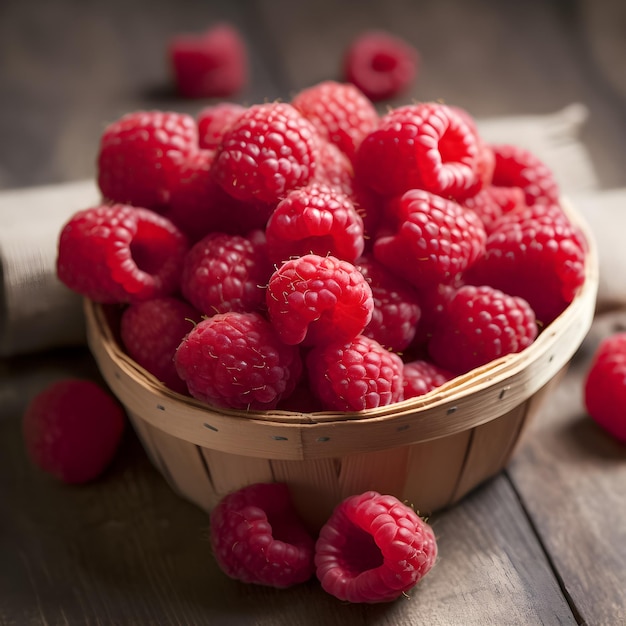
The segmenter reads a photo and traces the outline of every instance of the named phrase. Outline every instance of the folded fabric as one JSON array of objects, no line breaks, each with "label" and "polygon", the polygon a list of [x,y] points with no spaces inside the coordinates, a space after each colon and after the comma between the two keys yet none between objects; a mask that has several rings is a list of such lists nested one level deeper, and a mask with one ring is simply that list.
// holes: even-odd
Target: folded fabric
[{"label": "folded fabric", "polygon": [[[81,299],[58,281],[55,270],[58,235],[63,225],[73,213],[98,203],[99,194],[94,181],[79,181],[71,183],[0,192],[0,260],[2,275],[2,299],[0,305],[0,353],[1,357],[84,343],[85,339]],[[597,187],[597,179],[585,148],[579,140],[579,132],[587,116],[585,106],[573,104],[550,115],[531,115],[478,120],[479,131],[486,141],[493,143],[511,143],[530,149],[553,170],[565,194],[573,197],[585,192],[584,206],[601,236],[616,237],[616,231],[605,227],[606,223],[593,192]],[[612,298],[617,298],[615,285],[611,285]],[[607,262],[608,249],[602,251]],[[621,251],[624,245],[616,245]]]}]

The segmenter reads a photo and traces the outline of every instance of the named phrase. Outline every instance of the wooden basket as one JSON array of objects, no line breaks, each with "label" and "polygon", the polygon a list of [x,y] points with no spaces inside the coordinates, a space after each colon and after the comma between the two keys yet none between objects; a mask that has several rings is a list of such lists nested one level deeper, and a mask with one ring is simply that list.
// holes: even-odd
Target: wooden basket
[{"label": "wooden basket", "polygon": [[527,424],[587,334],[594,316],[598,279],[598,265],[595,245],[588,229],[574,210],[567,208],[570,218],[579,225],[589,240],[585,284],[571,305],[524,351],[500,359],[453,380],[425,396],[361,413],[300,413],[280,411],[251,412],[218,410],[169,390],[126,355],[119,341],[117,321],[110,308],[84,301],[89,345],[105,380],[127,410],[130,419],[151,460],[176,492],[208,512],[226,493],[255,482],[286,481],[300,513],[313,530],[319,527],[342,498],[371,489],[394,495],[409,502],[424,515],[452,504],[506,466]]}]

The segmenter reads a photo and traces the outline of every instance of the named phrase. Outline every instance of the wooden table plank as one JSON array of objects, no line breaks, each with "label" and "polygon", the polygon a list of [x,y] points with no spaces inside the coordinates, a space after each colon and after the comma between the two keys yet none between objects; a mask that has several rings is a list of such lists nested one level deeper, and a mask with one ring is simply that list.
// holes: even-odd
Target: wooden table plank
[{"label": "wooden table plank", "polygon": [[626,312],[613,312],[598,317],[591,332],[565,378],[532,425],[527,439],[512,462],[508,471],[529,515],[544,544],[582,623],[611,625],[626,624],[626,498],[626,448],[602,431],[587,415],[583,403],[583,383],[594,349],[601,338],[617,329],[626,330]]}]

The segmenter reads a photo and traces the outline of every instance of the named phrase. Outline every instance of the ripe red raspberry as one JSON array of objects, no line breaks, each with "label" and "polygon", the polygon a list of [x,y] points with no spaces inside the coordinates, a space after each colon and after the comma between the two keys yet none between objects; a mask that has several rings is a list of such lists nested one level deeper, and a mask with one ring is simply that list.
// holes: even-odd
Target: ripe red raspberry
[{"label": "ripe red raspberry", "polygon": [[394,97],[407,90],[415,80],[417,76],[419,63],[419,55],[415,47],[399,37],[383,31],[375,30],[363,32],[352,41],[345,53],[343,61],[343,72],[347,80],[355,85],[369,98],[373,101],[379,101]]},{"label": "ripe red raspberry", "polygon": [[253,231],[248,237],[218,233],[210,233],[192,247],[186,255],[181,280],[181,291],[185,298],[202,313],[209,316],[230,311],[249,312],[260,310],[265,301],[265,287],[272,272],[272,267],[268,260],[265,236],[262,231]]},{"label": "ripe red raspberry", "polygon": [[416,329],[421,313],[417,292],[405,281],[400,279],[392,273],[384,266],[369,256],[363,256],[356,261],[356,265],[368,282],[372,291],[374,302],[374,307],[371,321],[364,329],[362,334],[374,339],[386,348],[395,352],[401,352],[409,346],[415,337]]},{"label": "ripe red raspberry", "polygon": [[121,441],[125,426],[125,413],[115,398],[97,383],[87,380],[70,378],[54,382],[37,394],[28,404],[23,416],[22,425],[24,441],[29,459],[39,468],[66,483],[77,484],[89,482],[100,476],[113,460]]},{"label": "ripe red raspberry", "polygon": [[312,124],[291,105],[286,103],[274,102],[250,106],[226,132],[219,147],[214,168],[216,179],[226,192],[239,199],[247,201],[257,200],[271,204],[276,203],[290,190],[307,184],[314,177],[316,164],[316,148],[319,138]]},{"label": "ripe red raspberry", "polygon": [[585,406],[591,418],[608,433],[622,443],[626,444],[626,332],[616,332],[603,340],[596,349],[585,377],[584,388],[584,398]]},{"label": "ripe red raspberry", "polygon": [[305,528],[293,506],[287,486],[283,483],[256,483],[229,494],[222,499],[210,514],[210,540],[213,553],[222,571],[231,578],[244,582],[281,588],[286,588],[309,580],[314,575],[314,541]]},{"label": "ripe red raspberry", "polygon": [[183,113],[154,111],[137,111],[124,116],[107,127],[101,137],[97,161],[97,179],[102,195],[109,201],[162,211],[167,207],[170,199],[172,182],[176,179],[175,165],[197,150],[198,140],[196,121],[191,116]]},{"label": "ripe red raspberry", "polygon": [[455,374],[427,360],[417,359],[412,361],[405,363],[403,369],[404,391],[404,400],[420,396],[436,389],[453,378]]},{"label": "ripe red raspberry", "polygon": [[97,302],[110,303],[135,302],[159,296],[172,294],[178,287],[188,243],[187,239],[171,221],[149,210],[119,204],[110,206],[104,205],[83,210],[73,215],[63,227],[59,237],[56,266],[58,278],[72,290]]},{"label": "ripe red raspberry", "polygon": [[458,288],[462,286],[462,279],[459,279],[450,284],[441,283],[418,291],[421,311],[421,315],[417,327],[414,341],[412,345],[419,352],[424,352],[424,348],[430,340],[434,331],[443,321],[444,313],[447,309],[449,303]]},{"label": "ripe red raspberry", "polygon": [[403,362],[397,354],[390,352],[373,339],[361,334],[346,343],[337,343],[315,346],[307,354],[306,361],[309,385],[326,410],[351,412],[380,407],[401,401],[403,397]]},{"label": "ripe red raspberry", "polygon": [[487,234],[491,233],[501,216],[511,212],[525,207],[525,196],[523,190],[518,187],[499,187],[492,185],[488,185],[474,196],[465,200],[462,205],[470,209],[478,215],[483,223]]},{"label": "ripe red raspberry", "polygon": [[242,105],[230,102],[220,102],[203,108],[197,115],[196,118],[198,126],[199,144],[201,149],[216,149],[219,145],[226,130],[245,112],[246,108]]},{"label": "ripe red raspberry", "polygon": [[560,193],[559,186],[551,169],[532,152],[521,147],[508,144],[491,145],[495,156],[495,166],[492,183],[496,186],[511,187],[519,187],[524,191],[526,204],[531,206],[537,202],[558,203],[560,199]]},{"label": "ripe red raspberry", "polygon": [[450,282],[458,275],[470,267],[484,254],[486,235],[481,219],[473,212],[452,201],[416,188],[405,193],[396,205],[398,226],[394,233],[378,236],[373,248],[375,258],[381,263],[416,287],[423,288],[442,282]]},{"label": "ripe red raspberry", "polygon": [[269,219],[266,229],[268,253],[271,261],[278,264],[292,257],[301,256],[309,253],[321,256],[331,255],[344,260],[352,262],[363,253],[364,245],[363,222],[350,199],[341,192],[323,184],[312,183],[308,186],[291,191],[279,203]]},{"label": "ripe red raspberry", "polygon": [[310,345],[349,340],[361,333],[371,318],[373,307],[372,292],[364,277],[354,265],[331,256],[305,255],[287,261],[272,274],[266,292],[266,301],[269,317],[282,341],[291,345],[302,343]]},{"label": "ripe red raspberry", "polygon": [[180,393],[187,393],[187,387],[177,373],[174,363],[174,355],[183,338],[201,319],[200,313],[189,304],[176,297],[161,297],[130,305],[122,314],[120,324],[120,333],[123,344],[128,355],[170,389]]},{"label": "ripe red raspberry", "polygon": [[315,548],[315,559],[316,573],[324,590],[341,600],[356,603],[375,603],[392,601],[409,591],[429,572],[435,563],[438,551],[436,539],[432,528],[409,507],[391,495],[382,495],[374,490],[348,497],[336,507],[327,523],[322,527]]},{"label": "ripe red raspberry", "polygon": [[579,231],[568,219],[558,205],[537,204],[532,207],[525,207],[502,216],[496,223],[493,231],[487,239],[485,254],[467,274],[467,281],[476,284],[489,284],[509,294],[522,297],[530,303],[543,327],[552,321],[570,304],[585,280],[585,257],[586,243]]},{"label": "ripe red raspberry", "polygon": [[472,193],[477,176],[477,138],[460,115],[449,107],[435,103],[419,103],[400,107],[392,110],[381,118],[378,129],[369,134],[362,142],[355,157],[355,177],[382,195],[399,195],[410,189],[423,189],[442,196],[460,200]]},{"label": "ripe red raspberry", "polygon": [[179,376],[186,381],[190,393],[193,397],[212,405],[248,410],[267,410],[276,408],[278,402],[292,392],[302,372],[302,365],[298,348],[281,342],[270,323],[257,313],[228,312],[211,317],[202,321],[193,328],[181,343],[175,354],[175,363]]},{"label": "ripe red raspberry", "polygon": [[461,374],[511,353],[517,353],[530,345],[535,340],[538,331],[534,313],[529,304],[521,298],[511,296],[489,286],[477,286],[467,285],[458,289],[444,313],[445,323],[440,324],[434,331],[428,346],[429,354],[437,365],[456,374]]},{"label": "ripe red raspberry", "polygon": [[246,45],[239,31],[228,23],[215,24],[200,35],[192,34],[179,34],[172,38],[169,44],[168,53],[177,89],[181,96],[188,98],[228,97],[238,92],[246,85],[248,78],[248,59]]},{"label": "ripe red raspberry", "polygon": [[292,105],[311,121],[321,137],[340,148],[352,160],[355,153],[363,138],[377,128],[379,116],[371,101],[354,85],[347,83],[341,83],[330,80],[321,82],[299,92],[291,101]]}]

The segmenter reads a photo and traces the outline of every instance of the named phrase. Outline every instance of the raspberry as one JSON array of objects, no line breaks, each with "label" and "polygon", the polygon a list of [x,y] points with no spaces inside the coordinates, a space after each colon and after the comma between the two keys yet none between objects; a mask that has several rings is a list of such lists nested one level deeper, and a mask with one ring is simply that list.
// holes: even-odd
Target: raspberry
[{"label": "raspberry", "polygon": [[433,332],[428,348],[431,357],[437,365],[457,374],[464,373],[508,354],[519,352],[530,345],[537,336],[537,326],[534,312],[526,301],[521,298],[508,295],[492,287],[467,285],[459,288],[449,303],[447,309],[444,313],[445,323],[439,325]]},{"label": "raspberry", "polygon": [[186,255],[181,280],[181,291],[185,298],[202,313],[209,316],[230,311],[249,312],[260,310],[265,300],[264,288],[272,272],[272,267],[268,260],[265,236],[262,231],[255,231],[247,237],[217,233],[211,233],[195,244]]},{"label": "raspberry", "polygon": [[185,336],[201,318],[200,313],[189,304],[175,297],[161,297],[134,304],[125,309],[121,317],[120,328],[121,339],[127,353],[139,364],[169,388],[180,393],[187,393],[187,387],[178,375],[174,363],[174,353]]},{"label": "raspberry", "polygon": [[23,415],[22,426],[24,441],[29,459],[43,471],[68,484],[79,484],[91,481],[100,476],[113,460],[121,441],[125,426],[125,413],[115,399],[97,383],[87,380],[68,378],[53,383],[38,393],[28,404]]},{"label": "raspberry", "polygon": [[248,78],[248,61],[246,45],[238,30],[225,22],[213,26],[200,35],[182,34],[173,37],[169,44],[168,53],[178,93],[184,98],[228,97],[238,92],[246,85]]},{"label": "raspberry", "polygon": [[254,199],[275,205],[290,190],[307,184],[313,177],[315,173],[318,136],[313,125],[290,104],[275,102],[250,106],[225,133],[218,151],[214,168],[216,179],[226,192],[239,199],[247,201]]},{"label": "raspberry", "polygon": [[101,137],[97,161],[97,174],[98,184],[104,198],[110,201],[163,211],[169,203],[172,183],[176,178],[175,165],[197,150],[198,139],[196,122],[190,115],[172,112],[148,111],[137,111],[124,116],[107,127]]},{"label": "raspberry", "polygon": [[531,207],[525,207],[502,216],[496,223],[493,231],[487,239],[485,256],[467,273],[467,281],[476,284],[489,284],[509,294],[522,297],[529,302],[541,324],[545,326],[555,319],[574,298],[585,279],[585,242],[578,230],[569,221],[558,205],[546,205],[538,204]]},{"label": "raspberry", "polygon": [[454,374],[444,369],[429,361],[420,359],[418,359],[405,363],[403,369],[404,391],[404,400],[420,396],[436,389],[453,378]]},{"label": "raspberry", "polygon": [[374,490],[348,497],[336,507],[327,523],[322,527],[315,548],[315,559],[316,573],[324,590],[341,600],[356,603],[375,603],[392,601],[409,591],[432,569],[437,557],[437,542],[432,528],[409,507],[391,495],[382,495]]},{"label": "raspberry", "polygon": [[313,392],[320,400],[326,410],[345,411],[358,411],[385,406],[403,400],[403,365],[399,356],[387,350],[376,341],[363,335],[359,335],[345,344],[337,343],[313,347],[306,356],[309,383]]},{"label": "raspberry", "polygon": [[357,149],[364,138],[378,126],[379,116],[371,101],[354,85],[346,83],[341,83],[329,80],[317,84],[301,91],[292,99],[291,103],[305,118],[309,119],[322,138],[337,146],[352,160]]},{"label": "raspberry", "polygon": [[495,166],[492,184],[496,186],[511,187],[519,187],[524,191],[526,204],[531,206],[537,202],[558,203],[560,198],[560,192],[558,184],[551,169],[529,150],[520,147],[507,144],[492,145],[495,157]]},{"label": "raspberry", "polygon": [[177,179],[172,183],[170,206],[165,215],[187,235],[191,241],[197,241],[210,232],[222,229],[231,205],[237,202],[226,194],[212,178],[211,170],[215,155],[213,151],[205,150],[200,150],[187,158],[177,166]]},{"label": "raspberry", "polygon": [[372,291],[374,303],[372,319],[363,331],[363,334],[376,340],[387,349],[397,352],[401,352],[409,346],[415,337],[416,329],[421,313],[417,292],[408,283],[399,279],[373,258],[365,256],[357,260],[356,265],[368,282]]},{"label": "raspberry", "polygon": [[401,198],[397,206],[399,225],[394,233],[377,237],[373,248],[375,259],[416,287],[423,288],[442,282],[450,282],[458,275],[474,264],[484,253],[486,235],[483,224],[477,215],[454,202],[419,189],[407,191]]},{"label": "raspberry", "polygon": [[314,183],[305,187],[291,191],[277,206],[267,224],[266,231],[269,257],[276,264],[291,258],[309,253],[321,256],[330,255],[351,262],[362,254],[364,247],[363,222],[350,199],[344,194],[326,185]]},{"label": "raspberry", "polygon": [[483,223],[487,234],[491,233],[500,217],[515,210],[520,209],[525,206],[525,196],[523,190],[518,187],[499,187],[492,185],[485,187],[473,197],[467,199],[463,202],[463,206],[470,209],[478,215]]},{"label": "raspberry", "polygon": [[407,90],[417,77],[419,62],[419,55],[416,49],[406,41],[387,32],[375,30],[363,32],[353,40],[344,54],[343,65],[343,72],[347,80],[355,85],[368,97],[374,101],[389,99]]},{"label": "raspberry", "polygon": [[423,189],[442,196],[459,200],[471,194],[478,174],[477,165],[477,138],[460,115],[447,106],[435,103],[422,103],[400,107],[390,111],[381,118],[378,129],[369,134],[362,142],[355,157],[355,177],[382,195],[399,195],[410,189]]},{"label": "raspberry", "polygon": [[364,277],[354,265],[331,256],[305,255],[287,261],[272,274],[266,292],[266,302],[270,319],[283,342],[292,345],[303,343],[307,345],[350,340],[361,332],[371,319],[373,307],[372,292]]},{"label": "raspberry", "polygon": [[244,582],[281,588],[286,588],[309,580],[314,575],[314,541],[305,528],[294,509],[286,483],[255,483],[225,496],[210,513],[210,539],[213,553],[222,571],[231,578]]},{"label": "raspberry", "polygon": [[441,283],[418,291],[421,311],[421,316],[416,331],[413,347],[421,351],[431,338],[434,331],[442,322],[443,317],[450,301],[459,287],[463,284],[461,278],[451,284]]},{"label": "raspberry", "polygon": [[199,144],[200,148],[205,149],[216,149],[219,145],[225,132],[245,111],[246,107],[235,103],[227,102],[221,102],[205,107],[200,111],[196,117],[198,126]]},{"label": "raspberry", "polygon": [[604,430],[619,441],[626,445],[626,332],[616,332],[603,340],[596,349],[586,375],[584,385],[584,403],[590,417]]},{"label": "raspberry", "polygon": [[56,266],[58,278],[72,290],[95,301],[105,303],[135,302],[173,293],[177,289],[188,244],[186,237],[166,218],[146,209],[117,204],[94,207],[77,212],[63,227],[59,239]]},{"label": "raspberry", "polygon": [[354,173],[352,164],[347,155],[343,152],[336,145],[324,140],[320,139],[318,143],[318,158],[316,168],[316,172],[312,182],[331,185],[330,186],[352,197],[354,190]]},{"label": "raspberry", "polygon": [[201,321],[189,332],[176,351],[175,362],[179,376],[186,381],[190,394],[197,399],[216,406],[250,410],[267,410],[275,408],[280,400],[292,392],[301,374],[302,366],[298,348],[285,345],[280,341],[271,325],[258,313],[226,312]]}]

